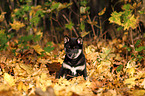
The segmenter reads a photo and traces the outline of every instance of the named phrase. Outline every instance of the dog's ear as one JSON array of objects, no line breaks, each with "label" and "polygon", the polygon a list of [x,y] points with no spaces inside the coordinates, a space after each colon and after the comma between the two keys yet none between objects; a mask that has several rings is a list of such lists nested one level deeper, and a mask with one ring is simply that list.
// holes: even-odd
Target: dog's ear
[{"label": "dog's ear", "polygon": [[78,45],[79,44],[83,44],[83,40],[82,37],[78,37],[77,40]]},{"label": "dog's ear", "polygon": [[70,41],[70,38],[68,36],[64,36],[64,43],[66,43]]}]

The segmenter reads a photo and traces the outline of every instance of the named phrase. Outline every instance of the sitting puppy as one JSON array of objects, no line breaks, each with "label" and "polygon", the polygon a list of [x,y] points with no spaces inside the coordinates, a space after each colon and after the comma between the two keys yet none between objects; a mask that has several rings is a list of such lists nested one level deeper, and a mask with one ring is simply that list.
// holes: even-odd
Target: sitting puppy
[{"label": "sitting puppy", "polygon": [[87,76],[86,65],[86,61],[85,57],[83,53],[83,41],[81,37],[75,38],[70,38],[67,36],[65,36],[64,39],[64,49],[66,54],[65,57],[64,61],[60,70],[57,76],[55,77],[57,78],[64,77],[62,78],[70,79],[74,77],[83,75],[83,76],[86,81]]}]

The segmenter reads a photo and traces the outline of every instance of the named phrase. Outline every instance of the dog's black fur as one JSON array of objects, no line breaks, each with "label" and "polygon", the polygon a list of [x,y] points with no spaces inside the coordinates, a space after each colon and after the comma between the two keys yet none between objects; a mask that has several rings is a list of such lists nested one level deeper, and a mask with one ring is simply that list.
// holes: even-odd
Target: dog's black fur
[{"label": "dog's black fur", "polygon": [[56,78],[65,77],[67,79],[71,79],[71,78],[83,75],[83,76],[86,81],[87,76],[86,65],[86,61],[85,57],[83,53],[83,41],[81,37],[75,38],[70,38],[67,36],[65,36],[64,39],[64,49],[66,54],[65,57],[64,61],[60,70],[57,76],[56,77]]}]

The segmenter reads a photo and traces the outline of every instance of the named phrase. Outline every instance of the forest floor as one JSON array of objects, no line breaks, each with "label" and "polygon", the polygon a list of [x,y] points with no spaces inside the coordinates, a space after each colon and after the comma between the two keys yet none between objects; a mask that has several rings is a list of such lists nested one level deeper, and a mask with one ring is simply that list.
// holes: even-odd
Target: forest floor
[{"label": "forest floor", "polygon": [[5,51],[0,54],[0,96],[56,96],[96,96],[141,96],[145,95],[145,73],[144,62],[139,62],[129,55],[123,55],[126,53],[126,49],[124,47],[124,41],[119,39],[112,40],[108,40],[108,43],[104,40],[97,42],[99,43],[87,45],[87,41],[84,41],[84,51],[87,63],[87,69],[88,79],[84,80],[82,76],[71,79],[73,80],[68,80],[61,78],[56,80],[55,77],[56,71],[58,71],[63,61],[65,53],[63,49],[63,43],[55,46],[55,49],[49,53],[45,54],[46,55],[40,58],[38,55],[42,49],[37,46],[33,46],[29,49],[25,50],[21,53],[15,53],[15,57],[10,51]]}]

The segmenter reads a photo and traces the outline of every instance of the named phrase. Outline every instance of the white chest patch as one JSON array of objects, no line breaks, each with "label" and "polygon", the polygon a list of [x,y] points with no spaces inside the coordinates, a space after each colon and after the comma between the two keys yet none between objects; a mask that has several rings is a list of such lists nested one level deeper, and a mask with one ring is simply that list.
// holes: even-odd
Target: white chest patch
[{"label": "white chest patch", "polygon": [[81,66],[73,67],[72,67],[67,64],[63,62],[63,67],[67,69],[71,70],[71,71],[75,76],[76,74],[77,69],[78,70],[83,71],[85,68],[85,64]]}]

